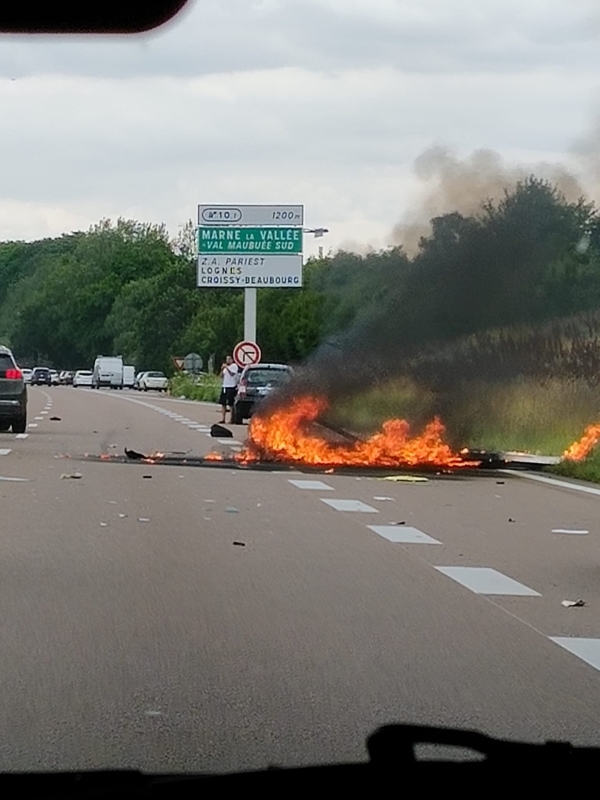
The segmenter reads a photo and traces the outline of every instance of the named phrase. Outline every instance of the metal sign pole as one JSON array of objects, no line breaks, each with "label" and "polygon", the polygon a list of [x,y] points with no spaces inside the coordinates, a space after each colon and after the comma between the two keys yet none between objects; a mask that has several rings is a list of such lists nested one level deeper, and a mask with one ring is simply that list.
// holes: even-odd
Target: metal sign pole
[{"label": "metal sign pole", "polygon": [[256,343],[256,325],[257,303],[257,288],[244,288],[244,340],[248,342]]}]

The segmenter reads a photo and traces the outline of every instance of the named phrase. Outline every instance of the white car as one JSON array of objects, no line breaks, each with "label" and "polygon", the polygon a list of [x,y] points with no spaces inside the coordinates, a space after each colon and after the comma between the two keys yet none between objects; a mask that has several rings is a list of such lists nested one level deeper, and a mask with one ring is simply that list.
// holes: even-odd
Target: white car
[{"label": "white car", "polygon": [[57,370],[51,369],[50,372],[52,385],[59,385],[60,381],[59,374]]},{"label": "white car", "polygon": [[151,371],[142,374],[139,379],[139,389],[145,391],[151,389],[161,391],[166,391],[168,387],[168,380],[163,372]]},{"label": "white car", "polygon": [[88,386],[92,386],[93,372],[89,370],[79,370],[75,372],[73,380],[73,387]]},{"label": "white car", "polygon": [[20,371],[22,371],[24,381],[28,384],[31,382],[31,378],[33,370],[28,368],[24,368]]}]

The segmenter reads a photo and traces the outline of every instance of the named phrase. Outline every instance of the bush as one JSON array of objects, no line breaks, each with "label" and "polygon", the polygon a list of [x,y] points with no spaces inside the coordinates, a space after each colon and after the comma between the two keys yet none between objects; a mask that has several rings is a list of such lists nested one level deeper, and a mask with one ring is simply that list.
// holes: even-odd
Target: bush
[{"label": "bush", "polygon": [[169,390],[171,395],[176,396],[182,396],[188,399],[207,402],[217,402],[220,394],[220,380],[218,376],[204,375],[196,378],[185,373],[179,373],[169,380]]}]

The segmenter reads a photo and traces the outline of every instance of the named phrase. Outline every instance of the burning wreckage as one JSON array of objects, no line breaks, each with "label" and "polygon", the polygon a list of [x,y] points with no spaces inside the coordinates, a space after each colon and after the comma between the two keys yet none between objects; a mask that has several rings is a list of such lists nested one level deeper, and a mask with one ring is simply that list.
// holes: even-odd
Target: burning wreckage
[{"label": "burning wreckage", "polygon": [[417,471],[441,474],[462,473],[471,470],[507,468],[537,468],[557,463],[563,459],[582,460],[600,439],[600,425],[589,425],[581,439],[574,443],[559,457],[547,457],[518,452],[496,453],[465,448],[456,453],[445,440],[445,427],[439,418],[432,419],[417,436],[412,433],[408,421],[394,418],[385,422],[381,430],[365,440],[321,422],[328,405],[326,399],[304,395],[291,401],[287,405],[271,408],[267,413],[255,415],[250,422],[247,441],[240,453],[224,448],[224,452],[214,452],[202,457],[178,452],[145,454],[126,449],[124,456],[108,454],[85,457],[94,460],[187,466],[222,466],[244,468],[272,468],[274,464],[283,467],[320,471]]}]

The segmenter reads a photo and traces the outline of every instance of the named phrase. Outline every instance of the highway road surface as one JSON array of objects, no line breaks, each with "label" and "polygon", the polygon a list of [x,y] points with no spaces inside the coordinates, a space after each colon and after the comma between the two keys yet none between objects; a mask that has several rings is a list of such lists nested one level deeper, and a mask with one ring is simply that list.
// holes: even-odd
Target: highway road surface
[{"label": "highway road surface", "polygon": [[[83,454],[122,453],[125,446],[140,451],[188,451],[200,455],[228,446],[210,439],[207,428],[219,418],[216,407],[156,395],[56,387],[30,390],[30,425],[25,437],[0,434],[1,573],[0,578],[0,766],[1,770],[131,768],[153,771],[217,771],[364,759],[366,736],[379,725],[395,721],[476,728],[490,734],[524,740],[567,739],[579,744],[600,744],[600,488],[595,494],[509,474],[432,480],[417,484],[395,483],[362,476],[96,462],[78,459]],[[565,608],[561,601],[583,598],[586,606]],[[246,428],[235,427],[238,442]]]}]

